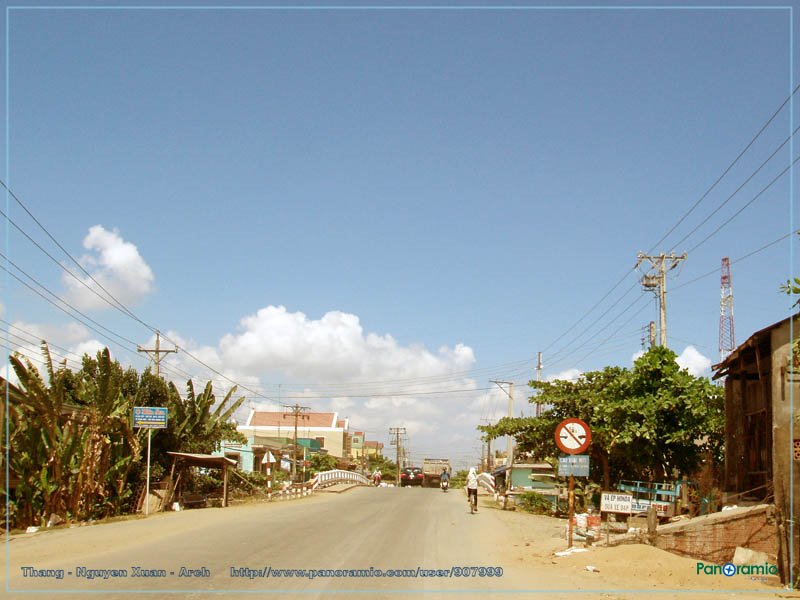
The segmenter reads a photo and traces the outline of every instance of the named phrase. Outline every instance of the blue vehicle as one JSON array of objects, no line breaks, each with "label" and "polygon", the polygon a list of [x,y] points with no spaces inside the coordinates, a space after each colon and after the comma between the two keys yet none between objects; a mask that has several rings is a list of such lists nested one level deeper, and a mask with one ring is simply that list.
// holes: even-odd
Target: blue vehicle
[{"label": "blue vehicle", "polygon": [[649,482],[629,480],[621,480],[617,486],[620,491],[632,495],[632,514],[646,513],[651,505],[656,507],[657,514],[660,519],[668,519],[684,512],[689,512],[691,502],[690,497],[690,491],[696,490],[696,483],[686,480],[675,482]]}]

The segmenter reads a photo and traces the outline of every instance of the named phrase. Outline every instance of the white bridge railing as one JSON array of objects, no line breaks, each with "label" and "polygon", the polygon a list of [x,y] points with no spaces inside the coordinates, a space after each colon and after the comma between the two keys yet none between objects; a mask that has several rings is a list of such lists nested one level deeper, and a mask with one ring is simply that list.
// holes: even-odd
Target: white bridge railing
[{"label": "white bridge railing", "polygon": [[367,477],[359,473],[338,469],[318,473],[309,483],[313,489],[320,487],[324,487],[338,483],[346,483],[363,484],[367,485],[370,483]]}]

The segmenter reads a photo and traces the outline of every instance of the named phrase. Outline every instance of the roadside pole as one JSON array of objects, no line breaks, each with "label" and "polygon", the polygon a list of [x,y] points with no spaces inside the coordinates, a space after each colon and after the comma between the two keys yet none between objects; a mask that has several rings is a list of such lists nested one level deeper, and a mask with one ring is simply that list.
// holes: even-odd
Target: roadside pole
[{"label": "roadside pole", "polygon": [[151,437],[152,429],[148,427],[147,461],[146,485],[145,506],[145,516],[149,516],[149,495],[150,485],[149,487],[150,479],[150,461],[151,441]]},{"label": "roadside pole", "polygon": [[570,456],[559,458],[559,476],[569,475],[568,494],[568,547],[571,548],[573,543],[573,523],[575,498],[574,497],[574,476],[589,477],[589,455],[580,455],[587,450],[591,442],[591,432],[587,424],[578,418],[570,418],[562,421],[555,429],[555,443],[560,450]]},{"label": "roadside pole", "polygon": [[268,501],[272,500],[273,475],[271,466],[275,459],[270,450],[268,449],[262,461],[262,462],[266,463],[266,471],[268,491]]},{"label": "roadside pole", "polygon": [[151,445],[151,437],[152,429],[161,429],[167,427],[168,408],[164,407],[133,407],[133,428],[146,428],[148,431],[147,454],[146,485],[146,493],[144,501],[144,510],[145,516],[149,516],[150,467]]},{"label": "roadside pole", "polygon": [[572,547],[573,541],[573,523],[572,523],[574,515],[574,476],[570,473],[568,492],[568,547]]}]

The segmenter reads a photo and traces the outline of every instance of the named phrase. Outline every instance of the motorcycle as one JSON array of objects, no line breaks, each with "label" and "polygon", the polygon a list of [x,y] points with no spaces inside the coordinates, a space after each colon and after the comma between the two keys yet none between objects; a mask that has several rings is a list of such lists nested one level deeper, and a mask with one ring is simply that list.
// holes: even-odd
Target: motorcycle
[{"label": "motorcycle", "polygon": [[449,481],[447,480],[442,480],[440,484],[440,486],[443,492],[447,492],[449,487]]}]

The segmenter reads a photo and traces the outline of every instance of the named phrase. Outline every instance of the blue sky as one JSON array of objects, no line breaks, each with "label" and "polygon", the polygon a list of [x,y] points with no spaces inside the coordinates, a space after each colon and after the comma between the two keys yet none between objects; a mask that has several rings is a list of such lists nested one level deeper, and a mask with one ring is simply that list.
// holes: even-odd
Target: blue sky
[{"label": "blue sky", "polygon": [[[637,251],[690,253],[668,281],[669,345],[696,370],[718,359],[720,259],[732,259],[736,342],[789,314],[791,301],[777,289],[792,271],[790,238],[735,262],[799,228],[791,209],[790,170],[754,201],[754,196],[791,163],[789,143],[729,201],[729,197],[789,135],[795,122],[790,101],[714,189],[687,214],[787,98],[794,87],[790,11],[783,9],[595,9],[465,9],[233,9],[66,9],[6,10],[8,40],[6,182],[58,242],[140,319],[109,309],[9,224],[4,245],[13,264],[125,341],[118,345],[40,299],[8,275],[3,282],[4,325],[12,350],[40,336],[76,354],[108,344],[116,357],[141,369],[147,364],[134,345],[152,345],[155,327],[183,350],[164,359],[169,377],[238,381],[254,406],[297,401],[316,410],[336,409],[369,438],[388,441],[388,427],[407,427],[412,458],[447,453],[466,463],[480,455],[475,424],[501,416],[506,399],[488,380],[515,381],[518,408],[524,403],[524,383],[533,378],[536,352],[544,351],[544,377],[628,364],[642,347],[643,327],[658,316],[652,295],[641,291],[634,268]],[[75,267],[12,198],[3,212],[64,265]]]}]

